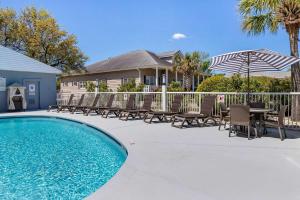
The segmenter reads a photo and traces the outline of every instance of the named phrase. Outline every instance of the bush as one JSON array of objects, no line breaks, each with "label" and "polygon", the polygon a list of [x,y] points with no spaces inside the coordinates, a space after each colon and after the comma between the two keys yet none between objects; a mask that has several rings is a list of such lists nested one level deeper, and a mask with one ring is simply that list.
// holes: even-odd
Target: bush
[{"label": "bush", "polygon": [[99,92],[108,92],[109,90],[109,89],[106,83],[102,82],[100,82],[98,86]]},{"label": "bush", "polygon": [[170,86],[166,89],[170,92],[180,92],[184,91],[183,87],[182,87],[180,82],[177,82],[173,81],[168,85]]},{"label": "bush", "polygon": [[198,87],[197,90],[197,92],[227,92],[232,91],[231,86],[230,80],[222,75],[216,75],[214,76],[213,76],[204,80]]},{"label": "bush", "polygon": [[116,90],[119,92],[142,92],[144,88],[144,84],[142,84],[136,85],[135,79],[132,79],[127,82],[127,83],[120,85],[118,89]]},{"label": "bush", "polygon": [[96,85],[91,81],[87,81],[85,85],[85,87],[88,93],[89,92],[95,92]]},{"label": "bush", "polygon": [[[198,92],[247,92],[248,90],[248,82],[246,77],[242,77],[239,75],[235,75],[231,77],[224,77],[224,75],[216,75],[206,79],[198,86],[197,91]],[[251,77],[250,80],[250,92],[290,92],[291,90],[291,83],[290,79],[287,78],[283,79],[278,79],[267,77]]]}]

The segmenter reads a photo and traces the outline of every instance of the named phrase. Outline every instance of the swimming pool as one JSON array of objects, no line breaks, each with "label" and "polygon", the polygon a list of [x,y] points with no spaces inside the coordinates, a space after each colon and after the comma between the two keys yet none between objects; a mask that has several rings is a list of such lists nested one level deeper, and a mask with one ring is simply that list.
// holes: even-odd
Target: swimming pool
[{"label": "swimming pool", "polygon": [[72,121],[55,118],[41,117],[12,117],[8,118],[0,118],[0,199],[82,199],[95,191],[109,180],[120,168],[126,159],[127,155],[126,150],[120,146],[117,142],[100,131],[99,130],[86,125]]}]

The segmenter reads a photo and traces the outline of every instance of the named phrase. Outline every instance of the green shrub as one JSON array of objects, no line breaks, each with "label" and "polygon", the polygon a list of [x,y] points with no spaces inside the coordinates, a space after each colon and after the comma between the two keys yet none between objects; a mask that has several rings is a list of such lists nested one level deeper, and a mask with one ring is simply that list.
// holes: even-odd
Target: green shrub
[{"label": "green shrub", "polygon": [[231,87],[228,86],[231,86],[230,81],[228,78],[224,77],[224,75],[216,75],[214,76],[213,76],[204,80],[198,87],[197,90],[197,92],[223,92],[232,91]]},{"label": "green shrub", "polygon": [[178,82],[172,81],[169,85],[167,89],[169,92],[180,92],[184,91],[183,87],[182,87],[180,82]]},{"label": "green shrub", "polygon": [[132,79],[127,82],[127,83],[120,85],[118,89],[116,90],[119,92],[142,92],[144,88],[144,84],[142,84],[136,85],[135,79]]},{"label": "green shrub", "polygon": [[109,90],[109,89],[106,83],[102,82],[100,82],[98,86],[99,92],[108,92]]},{"label": "green shrub", "polygon": [[85,84],[85,89],[86,87],[87,92],[95,92],[96,85],[91,81],[87,81]]},{"label": "green shrub", "polygon": [[[206,79],[198,86],[197,91],[200,92],[247,92],[248,90],[248,82],[246,77],[242,77],[239,75],[235,75],[231,77],[224,77],[224,75],[216,75]],[[267,77],[251,77],[250,80],[250,92],[290,92],[291,90],[291,83],[290,79],[287,78],[283,79],[278,79]]]}]

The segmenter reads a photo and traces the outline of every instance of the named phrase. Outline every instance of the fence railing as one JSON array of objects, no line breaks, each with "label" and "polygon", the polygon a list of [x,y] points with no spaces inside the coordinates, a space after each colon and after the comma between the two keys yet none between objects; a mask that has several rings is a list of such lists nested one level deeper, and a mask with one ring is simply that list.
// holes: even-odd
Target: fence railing
[{"label": "fence railing", "polygon": [[[144,96],[147,94],[153,95],[152,110],[169,110],[175,95],[183,95],[183,98],[180,112],[201,112],[201,103],[204,96],[209,95],[216,95],[217,97],[213,111],[213,115],[219,115],[219,102],[224,102],[228,107],[232,104],[247,104],[247,93],[223,92],[100,92],[100,99],[98,103],[99,106],[105,106],[111,93],[115,95],[113,106],[121,107],[124,108],[126,104],[129,94],[136,94],[135,105],[136,109],[143,105]],[[249,93],[249,102],[263,102],[267,108],[275,111],[279,111],[281,105],[286,105],[287,107],[285,122],[288,127],[300,127],[300,93]],[[85,94],[83,105],[90,105],[95,97],[96,93],[92,93],[86,92],[87,93],[76,93],[73,103],[76,105],[82,94]],[[66,104],[71,94],[69,93],[57,93],[57,100],[58,104]]]}]

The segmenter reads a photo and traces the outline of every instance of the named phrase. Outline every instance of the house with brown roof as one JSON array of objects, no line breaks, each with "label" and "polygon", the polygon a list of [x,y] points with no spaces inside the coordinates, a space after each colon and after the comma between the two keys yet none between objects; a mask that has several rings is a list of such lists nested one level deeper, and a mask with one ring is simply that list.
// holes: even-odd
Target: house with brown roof
[{"label": "house with brown roof", "polygon": [[[116,91],[119,86],[131,80],[135,80],[136,84],[145,84],[145,91],[152,91],[161,86],[164,78],[166,85],[173,81],[183,82],[183,75],[173,71],[173,59],[176,54],[182,55],[181,51],[173,51],[160,53],[156,54],[146,50],[137,50],[131,52],[107,59],[90,65],[86,67],[87,71],[83,74],[64,75],[61,79],[61,92],[86,92],[85,85],[87,81],[93,81],[96,85],[100,82],[106,83],[109,89]],[[193,80],[196,83],[200,81],[199,77]]]}]

